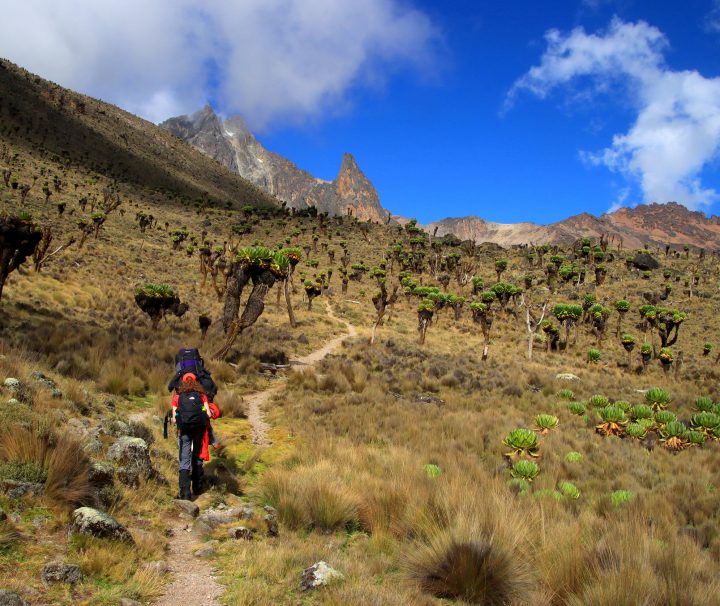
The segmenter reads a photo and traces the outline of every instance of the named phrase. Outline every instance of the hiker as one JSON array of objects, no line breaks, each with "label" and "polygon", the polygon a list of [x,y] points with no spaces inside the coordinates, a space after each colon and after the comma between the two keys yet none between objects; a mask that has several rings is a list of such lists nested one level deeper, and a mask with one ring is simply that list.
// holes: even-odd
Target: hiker
[{"label": "hiker", "polygon": [[181,382],[172,399],[170,420],[177,428],[179,455],[179,499],[190,500],[192,483],[192,493],[196,496],[202,493],[203,461],[209,460],[209,437],[210,421],[220,416],[220,411],[215,403],[210,402],[203,386],[192,372],[182,375]]}]

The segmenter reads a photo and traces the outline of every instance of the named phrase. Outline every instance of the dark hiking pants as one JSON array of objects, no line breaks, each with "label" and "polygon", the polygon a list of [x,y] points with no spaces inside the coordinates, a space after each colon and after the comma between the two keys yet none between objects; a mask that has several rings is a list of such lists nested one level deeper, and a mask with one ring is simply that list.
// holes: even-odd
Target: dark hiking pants
[{"label": "dark hiking pants", "polygon": [[202,467],[203,461],[199,457],[202,447],[202,443],[205,429],[201,429],[194,432],[187,432],[180,431],[178,438],[179,456],[179,467],[180,471],[188,471],[192,473],[193,478],[198,477],[202,475]]}]

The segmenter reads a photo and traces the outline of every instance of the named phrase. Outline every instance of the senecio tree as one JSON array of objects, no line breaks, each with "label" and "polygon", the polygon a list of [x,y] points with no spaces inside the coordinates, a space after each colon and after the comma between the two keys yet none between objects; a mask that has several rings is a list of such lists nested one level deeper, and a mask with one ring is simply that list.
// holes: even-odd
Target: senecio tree
[{"label": "senecio tree", "polygon": [[[571,327],[576,326],[577,322],[581,319],[583,312],[582,306],[575,304],[556,304],[553,309],[553,314],[557,319],[565,328],[565,347],[569,347],[569,335]],[[574,345],[577,340],[577,329],[574,336],[573,343]]]},{"label": "senecio tree", "polygon": [[484,293],[493,296],[483,297],[484,302],[474,302],[469,305],[472,313],[473,321],[480,324],[484,339],[484,345],[483,349],[482,360],[486,360],[488,355],[490,340],[490,331],[492,326],[494,315],[491,306],[492,301],[494,297],[493,293]]},{"label": "senecio tree", "polygon": [[418,321],[419,343],[421,346],[425,343],[426,332],[429,325],[432,320],[435,310],[435,303],[430,298],[426,298],[421,301],[417,311],[418,315]]},{"label": "senecio tree", "polygon": [[[223,359],[228,354],[237,337],[247,328],[255,323],[264,310],[264,299],[276,280],[285,280],[288,274],[290,265],[289,258],[280,252],[272,252],[267,247],[258,246],[239,249],[232,264],[227,289],[226,287],[222,323],[227,337],[224,346],[214,354],[215,359]],[[239,317],[240,301],[244,288],[251,281],[253,287],[242,313]]]},{"label": "senecio tree", "polygon": [[31,216],[27,213],[22,212],[16,217],[0,217],[0,301],[1,299],[4,285],[10,273],[19,267],[35,250],[43,234],[32,221]]},{"label": "senecio tree", "polygon": [[152,329],[156,330],[161,319],[169,312],[177,310],[179,316],[183,315],[187,309],[186,305],[181,304],[177,292],[171,287],[166,284],[145,283],[142,287],[135,290],[135,301],[139,308],[150,318]]}]

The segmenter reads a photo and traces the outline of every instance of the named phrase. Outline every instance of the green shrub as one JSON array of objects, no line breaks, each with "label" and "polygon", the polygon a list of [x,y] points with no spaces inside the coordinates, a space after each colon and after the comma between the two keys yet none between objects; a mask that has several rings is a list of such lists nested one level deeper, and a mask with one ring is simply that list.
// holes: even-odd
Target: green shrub
[{"label": "green shrub", "polygon": [[568,410],[573,414],[580,416],[584,415],[586,412],[586,405],[582,402],[570,402],[567,406]]},{"label": "green shrub", "polygon": [[580,453],[575,451],[570,451],[572,452],[568,452],[565,456],[565,461],[569,463],[577,463],[582,461],[583,457],[584,456]]},{"label": "green shrub", "polygon": [[40,483],[44,483],[47,478],[47,472],[44,467],[34,462],[28,462],[8,461],[0,464],[0,479],[5,480],[10,480],[22,482]]},{"label": "green shrub", "polygon": [[628,503],[632,500],[634,496],[632,492],[627,490],[617,490],[609,494],[611,503],[616,507],[619,507]]},{"label": "green shrub", "polygon": [[574,500],[579,499],[581,493],[579,489],[572,483],[568,481],[562,481],[558,483],[558,488],[561,494],[566,497]]}]

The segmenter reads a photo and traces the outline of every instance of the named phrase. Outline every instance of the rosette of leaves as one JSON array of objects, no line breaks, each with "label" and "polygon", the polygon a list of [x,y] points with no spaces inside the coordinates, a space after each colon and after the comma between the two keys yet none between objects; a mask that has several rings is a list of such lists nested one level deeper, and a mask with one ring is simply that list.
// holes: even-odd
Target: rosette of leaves
[{"label": "rosette of leaves", "polygon": [[706,440],[706,436],[703,432],[695,430],[689,430],[686,435],[686,438],[689,445],[694,446],[703,446]]},{"label": "rosette of leaves", "polygon": [[558,484],[558,489],[561,494],[565,497],[571,499],[576,500],[580,498],[581,494],[580,490],[572,483],[568,481],[560,481]]},{"label": "rosette of leaves", "polygon": [[614,305],[615,309],[621,314],[624,314],[628,312],[630,308],[630,303],[626,300],[623,299],[616,301]]},{"label": "rosette of leaves", "polygon": [[517,461],[512,465],[511,472],[512,477],[516,479],[522,479],[529,483],[533,481],[539,472],[539,466],[535,462],[523,459]]},{"label": "rosette of leaves", "polygon": [[657,310],[655,306],[648,304],[644,304],[646,305],[641,305],[638,309],[641,319],[648,322],[652,325],[655,321],[657,316]]},{"label": "rosette of leaves", "polygon": [[586,405],[582,402],[576,401],[574,402],[570,402],[567,406],[570,413],[576,415],[581,416],[587,413]]},{"label": "rosette of leaves", "polygon": [[631,491],[625,490],[617,490],[610,493],[609,497],[611,502],[613,506],[618,507],[622,506],[628,503],[633,499],[634,495]]},{"label": "rosette of leaves", "polygon": [[609,399],[605,396],[601,394],[595,394],[587,401],[591,406],[597,408],[601,408],[607,406],[609,403]]},{"label": "rosette of leaves", "polygon": [[574,398],[574,394],[572,390],[565,388],[563,389],[562,389],[557,392],[557,396],[562,399],[568,400],[572,400]]},{"label": "rosette of leaves", "polygon": [[602,435],[607,436],[615,435],[620,436],[624,434],[624,427],[627,423],[624,411],[619,407],[612,405],[608,405],[597,410],[597,412],[603,422],[596,426],[596,431]]},{"label": "rosette of leaves", "polygon": [[687,427],[681,422],[675,421],[665,425],[660,432],[661,437],[661,441],[666,449],[676,452],[684,449],[688,447],[687,436]]},{"label": "rosette of leaves", "polygon": [[536,431],[544,435],[548,433],[551,429],[555,429],[559,425],[559,420],[556,416],[549,414],[540,414],[535,417],[535,423],[537,427]]},{"label": "rosette of leaves", "polygon": [[654,418],[653,410],[650,406],[643,404],[638,404],[632,407],[631,406],[629,413],[631,418],[636,422],[642,419],[646,419],[653,420]]},{"label": "rosette of leaves", "polygon": [[413,294],[419,298],[424,299],[422,298],[427,298],[432,295],[440,294],[440,288],[432,286],[417,286],[413,292]]},{"label": "rosette of leaves", "polygon": [[500,259],[502,260],[497,260],[495,263],[495,268],[496,272],[498,275],[498,281],[499,279],[500,274],[501,274],[506,270],[508,265],[508,261],[504,259]]},{"label": "rosette of leaves", "polygon": [[566,282],[569,282],[575,279],[579,276],[579,271],[577,265],[565,263],[566,264],[561,265],[558,271],[558,275]]},{"label": "rosette of leaves", "polygon": [[644,424],[634,422],[627,425],[625,429],[626,434],[630,437],[636,439],[640,440],[644,439],[647,435],[648,428]]},{"label": "rosette of leaves", "polygon": [[279,252],[287,257],[289,262],[292,267],[294,267],[302,260],[302,256],[303,252],[301,248],[297,247],[284,247],[286,248],[281,248]]},{"label": "rosette of leaves", "polygon": [[159,322],[171,308],[180,303],[179,298],[175,290],[170,286],[166,284],[145,283],[142,287],[136,289],[134,298],[137,305],[150,319],[153,330],[157,329]]},{"label": "rosette of leaves", "polygon": [[519,494],[523,494],[527,493],[530,489],[530,484],[527,480],[520,478],[513,478],[507,482],[510,489]]},{"label": "rosette of leaves", "polygon": [[695,406],[698,411],[703,412],[712,412],[714,407],[713,399],[705,396],[700,396],[695,401]]},{"label": "rosette of leaves", "polygon": [[713,344],[709,342],[705,342],[703,346],[703,356],[708,356],[712,350],[713,348]]},{"label": "rosette of leaves", "polygon": [[480,295],[481,302],[487,305],[489,305],[496,300],[496,294],[492,291],[483,291]]},{"label": "rosette of leaves", "polygon": [[553,314],[559,322],[576,322],[581,318],[583,311],[581,306],[576,304],[558,304],[553,307]]},{"label": "rosette of leaves", "polygon": [[528,455],[534,457],[538,457],[538,447],[539,449],[537,434],[529,429],[519,428],[510,432],[503,442],[507,446],[513,450],[505,456],[515,456]]},{"label": "rosette of leaves", "polygon": [[662,347],[659,352],[658,357],[663,367],[667,368],[673,363],[674,356],[671,350],[667,347]]},{"label": "rosette of leaves", "polygon": [[589,364],[590,363],[598,363],[600,360],[602,356],[601,351],[595,348],[591,348],[588,352],[587,356]]},{"label": "rosette of leaves", "polygon": [[424,466],[424,470],[427,477],[433,479],[440,477],[442,474],[442,469],[438,465],[429,463]]},{"label": "rosette of leaves", "polygon": [[635,345],[635,339],[633,335],[627,334],[623,334],[621,338],[621,343],[626,352],[630,352],[634,349]]},{"label": "rosette of leaves", "polygon": [[583,299],[582,308],[583,306],[583,311],[587,312],[592,306],[596,304],[596,298],[594,294],[590,293],[584,295]]},{"label": "rosette of leaves", "polygon": [[477,294],[481,292],[484,287],[484,281],[482,277],[478,276],[472,276],[472,282],[473,294]]},{"label": "rosette of leaves", "polygon": [[560,268],[564,262],[566,258],[562,255],[554,255],[550,257],[551,264],[552,263],[558,268]]},{"label": "rosette of leaves", "polygon": [[654,416],[655,422],[658,428],[662,428],[669,423],[677,420],[677,415],[671,411],[667,410],[658,410]]},{"label": "rosette of leaves", "polygon": [[664,388],[654,387],[645,392],[645,400],[648,405],[651,406],[654,411],[665,409],[672,400],[671,396]]},{"label": "rosette of leaves", "polygon": [[701,412],[694,415],[693,416],[691,421],[694,428],[709,437],[720,437],[720,416],[712,412]]},{"label": "rosette of leaves", "polygon": [[571,463],[577,463],[581,462],[583,458],[582,454],[576,451],[571,451],[566,454],[564,458],[566,462]]}]

